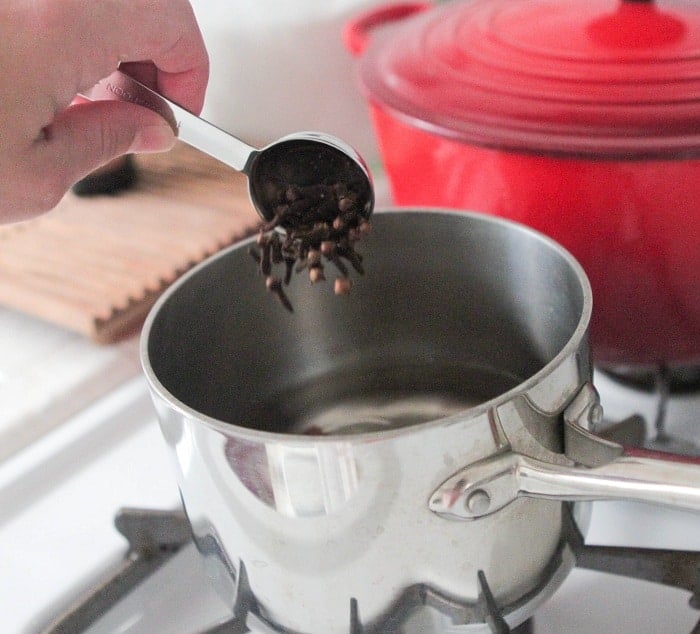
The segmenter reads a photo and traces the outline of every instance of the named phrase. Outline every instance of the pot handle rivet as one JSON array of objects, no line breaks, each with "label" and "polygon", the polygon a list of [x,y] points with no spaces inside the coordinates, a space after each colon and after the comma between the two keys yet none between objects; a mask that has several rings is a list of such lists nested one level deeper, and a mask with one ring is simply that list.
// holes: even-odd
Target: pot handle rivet
[{"label": "pot handle rivet", "polygon": [[604,414],[603,407],[598,403],[594,403],[591,407],[589,411],[589,419],[591,426],[591,428],[595,430],[598,425],[602,422]]},{"label": "pot handle rivet", "polygon": [[469,495],[466,501],[466,506],[469,511],[477,515],[485,514],[488,510],[491,503],[491,499],[487,492],[482,489],[477,489]]}]

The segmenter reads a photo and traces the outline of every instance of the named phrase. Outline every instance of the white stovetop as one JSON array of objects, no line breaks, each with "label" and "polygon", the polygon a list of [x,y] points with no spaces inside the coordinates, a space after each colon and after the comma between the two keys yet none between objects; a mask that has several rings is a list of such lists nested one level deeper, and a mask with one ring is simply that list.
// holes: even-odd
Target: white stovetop
[{"label": "white stovetop", "polygon": [[[10,634],[35,631],[51,604],[72,597],[77,587],[121,558],[127,544],[112,525],[115,512],[122,507],[169,509],[179,507],[177,488],[144,381],[138,370],[137,340],[108,348],[96,347],[77,336],[0,309],[0,341],[4,353],[0,364],[1,440],[16,446],[0,467],[0,631]],[[582,570],[574,570],[554,597],[537,613],[535,620],[537,634],[571,632],[582,634],[617,631],[655,634],[659,632],[690,632],[700,615],[687,607],[688,593]],[[111,632],[191,634],[222,617],[227,612],[204,581],[192,549],[185,549],[156,582],[166,591],[159,602],[137,602],[126,612],[114,611],[90,630],[95,634]],[[700,516],[657,509],[650,506],[618,503],[595,504],[588,543],[700,550]],[[613,418],[628,415],[629,400],[610,390],[604,378],[598,377],[604,404]],[[186,589],[170,587],[188,570],[193,576]],[[634,409],[649,409],[653,404],[650,396],[635,400]],[[699,398],[682,405],[690,418],[696,415]],[[15,448],[28,439],[33,441],[21,451]],[[22,443],[13,442],[14,433],[21,435]],[[22,415],[30,422],[23,429]]]}]

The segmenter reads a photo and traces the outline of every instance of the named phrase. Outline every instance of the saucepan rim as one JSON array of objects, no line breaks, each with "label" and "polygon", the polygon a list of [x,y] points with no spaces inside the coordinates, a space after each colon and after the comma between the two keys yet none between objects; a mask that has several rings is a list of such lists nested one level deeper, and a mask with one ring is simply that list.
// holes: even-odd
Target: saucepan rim
[{"label": "saucepan rim", "polygon": [[459,217],[506,226],[530,235],[558,253],[575,272],[580,283],[583,301],[578,322],[570,337],[555,356],[535,373],[508,390],[484,402],[449,416],[435,419],[410,426],[351,434],[328,434],[322,435],[294,434],[261,430],[229,423],[203,413],[181,401],[161,383],[150,362],[149,345],[150,333],[164,305],[192,278],[198,275],[215,261],[227,257],[230,252],[245,248],[256,240],[255,236],[236,242],[207,258],[185,273],[166,289],[153,305],[144,322],[140,339],[139,350],[142,369],[153,393],[165,401],[168,406],[189,420],[194,420],[225,435],[266,442],[281,442],[288,446],[297,444],[307,446],[311,443],[355,443],[374,442],[411,434],[442,425],[447,421],[465,420],[477,417],[538,385],[566,359],[578,351],[589,327],[593,303],[591,286],[583,268],[573,255],[557,241],[534,229],[518,222],[476,211],[417,206],[408,208],[397,208],[389,207],[375,210],[373,215],[420,214]]}]

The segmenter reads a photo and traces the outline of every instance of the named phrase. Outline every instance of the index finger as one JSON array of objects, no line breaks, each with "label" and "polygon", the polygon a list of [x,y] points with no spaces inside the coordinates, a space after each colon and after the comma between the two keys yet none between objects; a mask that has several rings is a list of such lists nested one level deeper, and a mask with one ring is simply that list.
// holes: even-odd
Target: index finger
[{"label": "index finger", "polygon": [[[191,6],[187,0],[82,0],[63,0],[46,3],[49,22],[55,21],[56,32],[65,34],[61,54],[75,75],[66,83],[79,92],[89,88],[116,69],[122,62],[152,61],[156,68],[156,90],[190,111],[199,113],[203,103],[209,69],[208,54]],[[73,97],[74,93],[65,95],[68,104]]]}]

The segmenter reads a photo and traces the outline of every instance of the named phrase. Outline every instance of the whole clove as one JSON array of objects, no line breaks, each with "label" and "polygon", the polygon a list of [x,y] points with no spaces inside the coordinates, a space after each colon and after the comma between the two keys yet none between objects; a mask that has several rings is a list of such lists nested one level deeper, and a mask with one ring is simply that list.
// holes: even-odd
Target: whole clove
[{"label": "whole clove", "polygon": [[350,279],[346,277],[338,277],[335,281],[334,286],[334,290],[337,295],[345,295],[350,292],[352,283]]},{"label": "whole clove", "polygon": [[330,260],[336,267],[342,276],[347,278],[349,275],[349,271],[345,265],[340,259],[337,250],[328,256]]},{"label": "whole clove", "polygon": [[322,268],[319,264],[310,268],[309,273],[309,278],[312,284],[314,284],[321,281],[325,281],[325,276]]},{"label": "whole clove", "polygon": [[287,310],[291,312],[293,311],[293,307],[285,292],[281,281],[278,277],[271,276],[266,277],[266,286],[269,291],[273,293]]},{"label": "whole clove", "polygon": [[[361,238],[370,234],[372,225],[363,215],[358,203],[359,197],[351,182],[315,184],[304,186],[286,184],[278,189],[274,218],[262,226],[257,241],[258,248],[252,247],[248,250],[257,264],[260,275],[264,277],[267,289],[275,295],[287,310],[292,311],[293,307],[283,288],[290,283],[293,273],[308,270],[309,283],[316,284],[326,280],[325,266],[331,262],[340,274],[334,281],[334,292],[338,295],[347,295],[352,287],[347,261],[354,271],[363,276],[362,256],[355,249],[355,245]],[[277,265],[285,267],[281,278],[273,274],[273,270]],[[279,232],[278,228],[285,229],[286,235]]]}]

